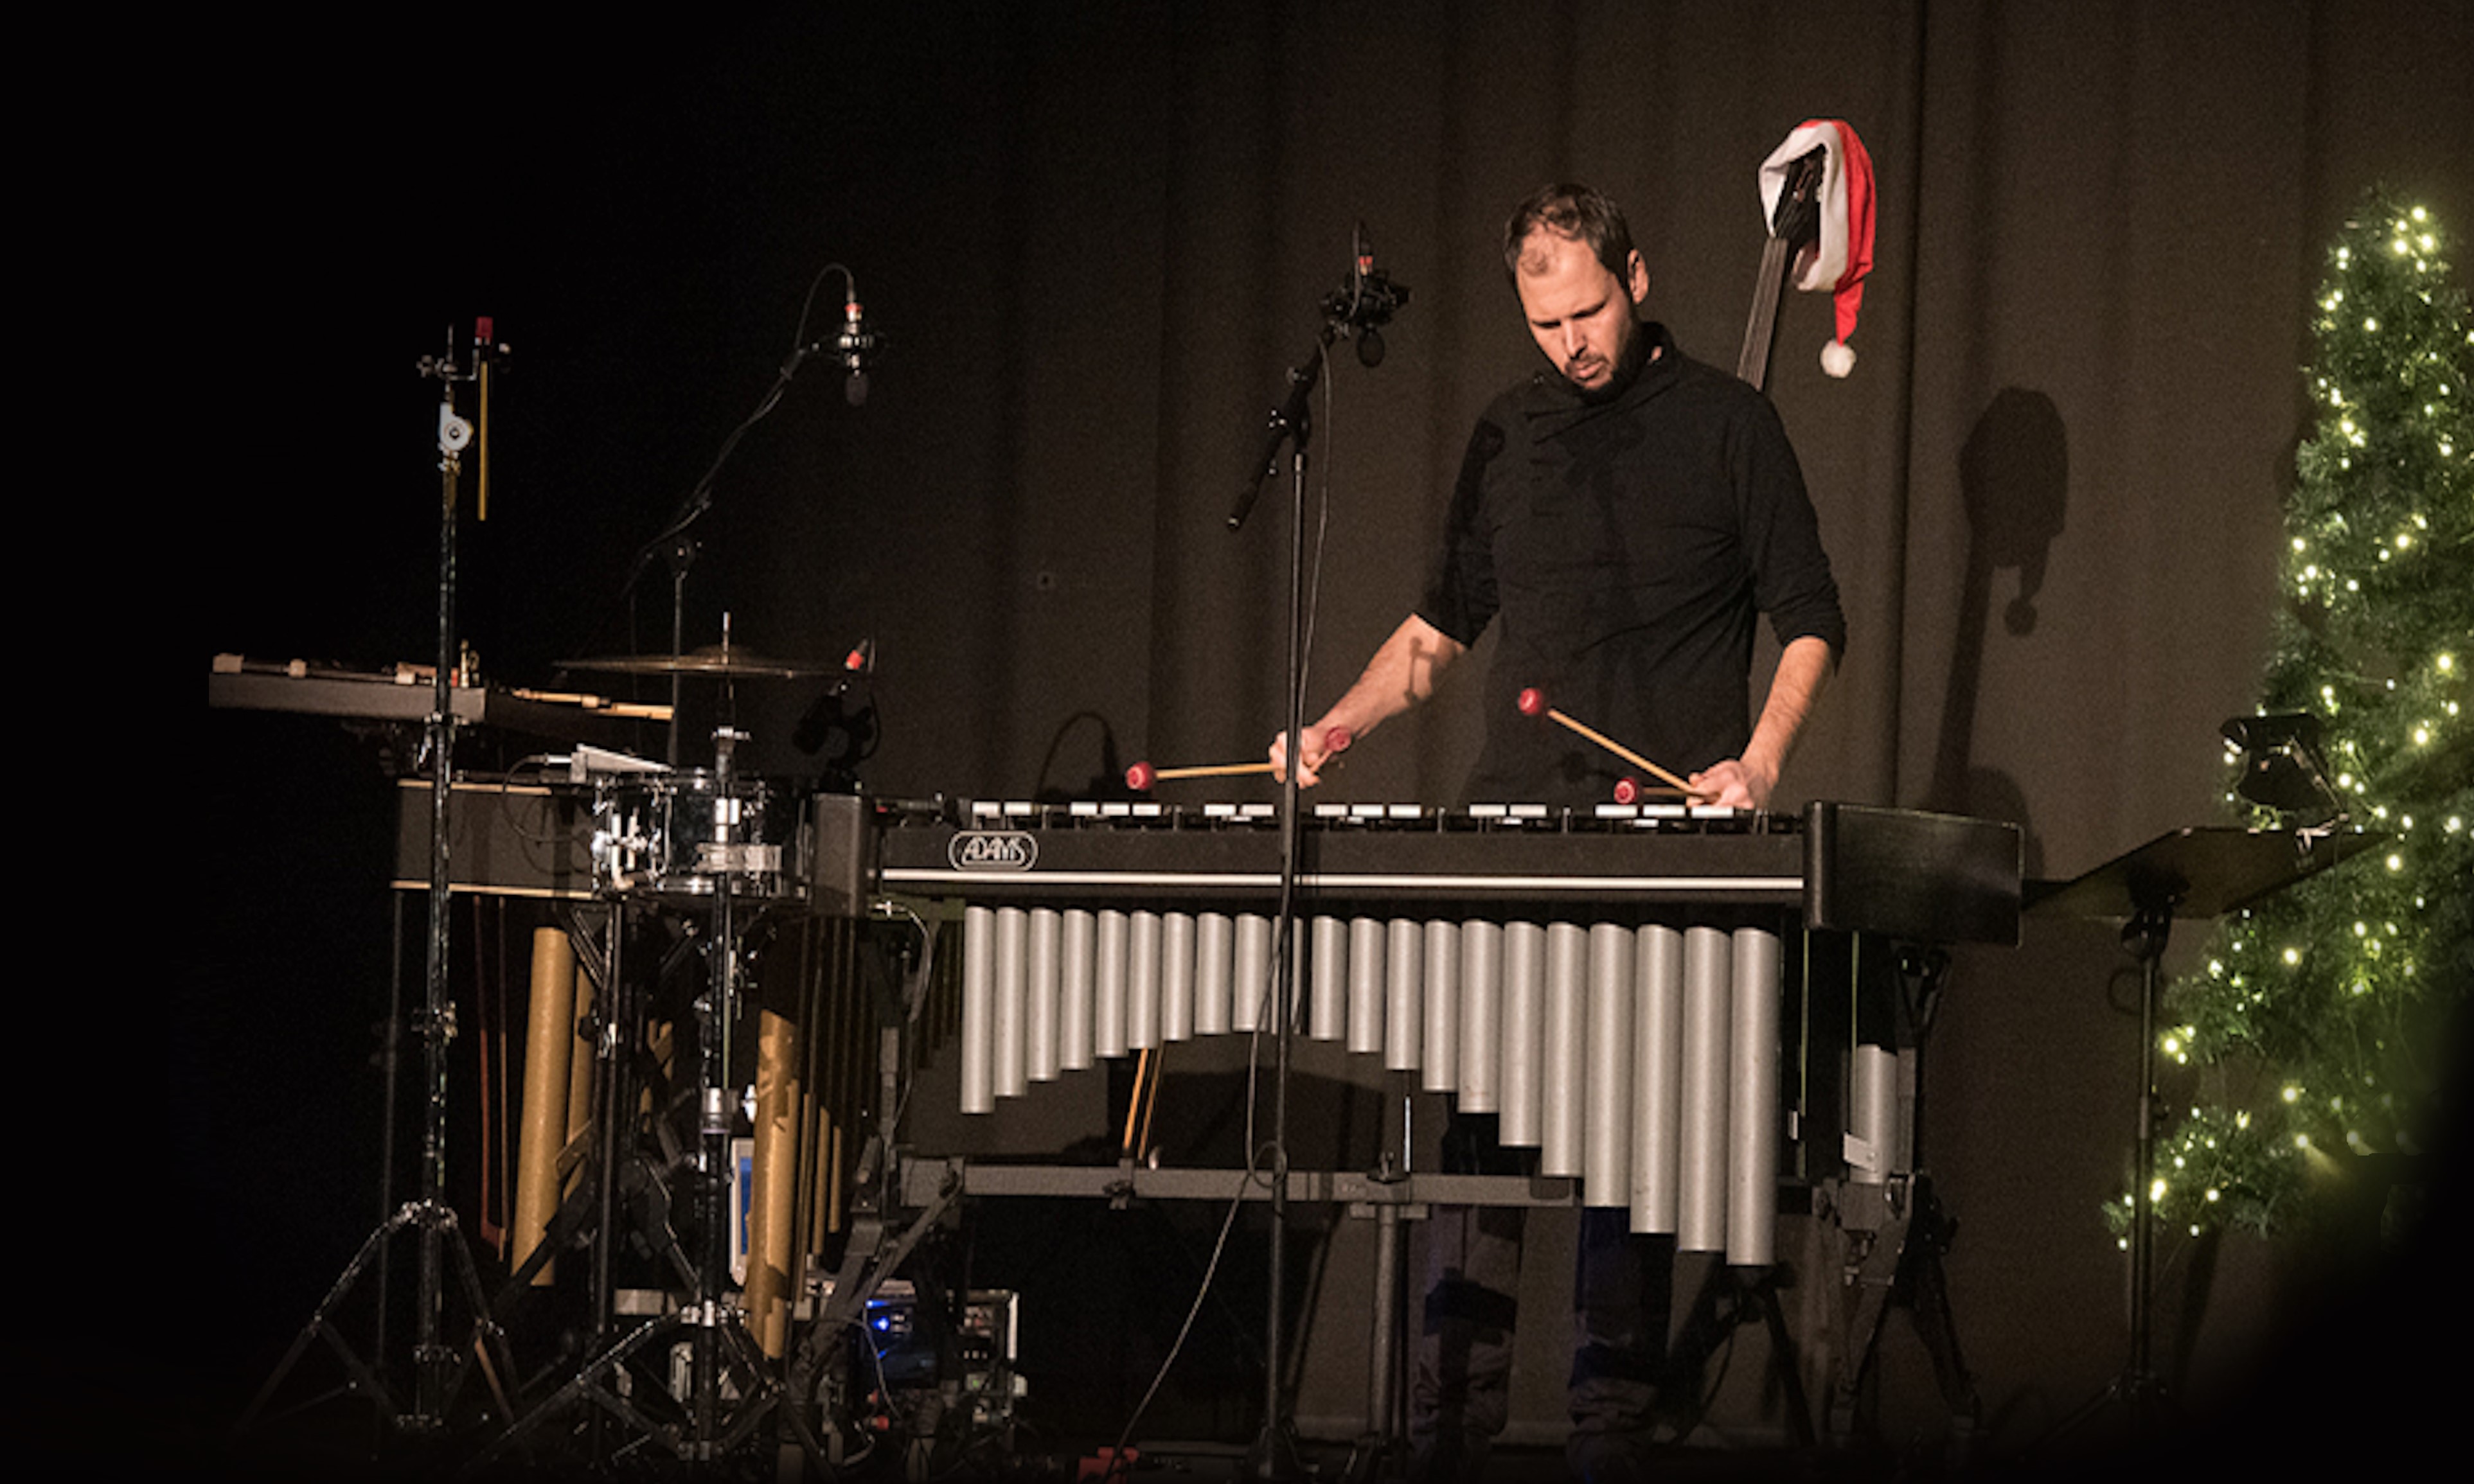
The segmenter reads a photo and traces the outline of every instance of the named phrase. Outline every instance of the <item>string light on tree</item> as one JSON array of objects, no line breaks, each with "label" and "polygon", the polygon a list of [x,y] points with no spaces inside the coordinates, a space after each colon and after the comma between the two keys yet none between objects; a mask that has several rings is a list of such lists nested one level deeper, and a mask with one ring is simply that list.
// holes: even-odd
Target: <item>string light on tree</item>
[{"label": "string light on tree", "polygon": [[[2474,762],[2464,713],[2464,653],[2474,623],[2474,345],[2465,291],[2445,261],[2446,233],[2429,210],[2371,194],[2338,236],[2311,306],[2315,346],[2303,384],[2314,423],[2297,452],[2269,657],[2261,679],[2258,710],[2316,712],[2338,801],[2353,826],[2381,834],[2377,854],[2315,876],[2219,922],[2201,968],[2170,985],[2160,1049],[2195,1092],[2189,1112],[2158,1134],[2157,1219],[2179,1231],[2234,1225],[2270,1232],[2307,1218],[2313,1194],[2352,1161],[2415,1151],[2448,1059],[2450,1020],[2474,1000]],[[2228,807],[2246,824],[2276,827],[2276,816],[2243,803],[2229,786]],[[2129,1197],[2108,1207],[2119,1233],[2127,1231]]]}]

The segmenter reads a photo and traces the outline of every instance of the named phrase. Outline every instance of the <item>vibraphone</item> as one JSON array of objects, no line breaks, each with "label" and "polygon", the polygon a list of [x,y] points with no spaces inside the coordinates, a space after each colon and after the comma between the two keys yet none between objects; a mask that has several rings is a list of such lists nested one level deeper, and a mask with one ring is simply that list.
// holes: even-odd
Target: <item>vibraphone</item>
[{"label": "vibraphone", "polygon": [[[1286,999],[1293,1024],[1499,1117],[1503,1143],[1538,1149],[1540,1174],[1578,1178],[1586,1205],[1629,1208],[1633,1227],[1749,1266],[1771,1262],[1783,1119],[1781,1020],[1790,943],[1802,928],[1861,930],[1927,943],[2016,942],[2020,886],[2019,834],[2007,824],[1819,802],[1796,816],[1651,804],[1567,811],[1512,805],[1451,812],[1406,805],[1318,804],[1298,831],[1294,910],[1300,940]],[[961,1108],[982,1115],[1033,1084],[1187,1038],[1272,1029],[1281,832],[1272,806],[974,802],[962,810],[880,813],[878,884],[887,893],[960,900],[962,923]]]}]

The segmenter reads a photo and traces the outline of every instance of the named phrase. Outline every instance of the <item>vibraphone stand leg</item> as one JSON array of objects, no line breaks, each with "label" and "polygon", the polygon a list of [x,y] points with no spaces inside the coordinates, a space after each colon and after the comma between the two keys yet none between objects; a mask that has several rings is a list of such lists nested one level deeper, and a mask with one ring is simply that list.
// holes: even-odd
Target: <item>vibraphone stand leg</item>
[{"label": "vibraphone stand leg", "polygon": [[[1343,1475],[1352,1483],[1397,1472],[1407,1458],[1405,1429],[1401,1426],[1405,1388],[1400,1384],[1407,1343],[1401,1300],[1408,1216],[1423,1213],[1424,1208],[1406,1209],[1404,1202],[1387,1199],[1370,1204],[1375,1227],[1375,1263],[1370,1309],[1367,1424],[1353,1447]],[[1408,1181],[1414,1126],[1414,1100],[1405,1091],[1398,1099],[1401,1136],[1398,1152],[1386,1148],[1370,1177],[1379,1185],[1395,1185]]]},{"label": "vibraphone stand leg", "polygon": [[1937,948],[1906,947],[1897,953],[1900,996],[1896,1038],[1909,1048],[1897,1059],[1906,1084],[1899,1100],[1910,1113],[1903,1142],[1909,1155],[1879,1184],[1833,1182],[1824,1189],[1828,1209],[1850,1254],[1841,1281],[1855,1292],[1854,1304],[1844,1313],[1838,1371],[1826,1425],[1832,1443],[1849,1442],[1859,1428],[1882,1324],[1891,1304],[1904,1301],[1952,1416],[1951,1464],[1964,1466],[1980,1415],[1980,1400],[1960,1350],[1943,1263],[1957,1226],[1942,1205],[1921,1155],[1924,1098],[1921,1071],[1925,1047],[1947,974],[1948,955]]},{"label": "vibraphone stand leg", "polygon": [[1670,1390],[1688,1383],[1697,1397],[1710,1360],[1736,1328],[1758,1319],[1768,1334],[1771,1377],[1784,1399],[1790,1441],[1797,1448],[1808,1447],[1816,1440],[1797,1357],[1798,1352],[1777,1295],[1789,1273],[1783,1263],[1748,1269],[1720,1261],[1710,1264],[1668,1357],[1667,1379]]}]

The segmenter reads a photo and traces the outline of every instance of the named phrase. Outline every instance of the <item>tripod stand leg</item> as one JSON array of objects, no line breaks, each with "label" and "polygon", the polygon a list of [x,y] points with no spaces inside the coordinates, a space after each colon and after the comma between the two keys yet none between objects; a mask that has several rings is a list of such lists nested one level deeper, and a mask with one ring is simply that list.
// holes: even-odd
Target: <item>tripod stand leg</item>
[{"label": "tripod stand leg", "polygon": [[1904,1258],[1910,1213],[1904,1198],[1886,1185],[1853,1185],[1841,1188],[1831,1206],[1842,1239],[1856,1254],[1842,1269],[1842,1286],[1853,1291],[1853,1303],[1845,1311],[1841,1330],[1838,1373],[1831,1391],[1826,1429],[1833,1441],[1854,1438],[1861,1425],[1864,1393]]},{"label": "tripod stand leg", "polygon": [[331,1316],[380,1252],[389,1237],[410,1220],[415,1208],[407,1205],[374,1231],[316,1309],[239,1420],[236,1430],[247,1433],[313,1342],[325,1339],[349,1373],[348,1388],[369,1398],[379,1410],[381,1420],[391,1425],[397,1415],[379,1376],[343,1339],[331,1323]]},{"label": "tripod stand leg", "polygon": [[1911,1239],[1904,1284],[1916,1328],[1934,1368],[1937,1383],[1960,1435],[1972,1432],[1981,1417],[1980,1399],[1959,1345],[1943,1261],[1955,1225],[1946,1216],[1924,1176],[1917,1176],[1920,1231]]},{"label": "tripod stand leg", "polygon": [[[463,1376],[467,1354],[479,1362],[502,1418],[514,1415],[502,1378],[513,1374],[513,1358],[485,1301],[477,1270],[451,1210],[432,1201],[409,1202],[368,1237],[243,1414],[234,1430],[249,1432],[314,1341],[324,1341],[347,1373],[345,1390],[370,1400],[387,1429],[439,1431]],[[461,1292],[474,1322],[471,1342],[461,1350],[441,1346],[413,1357],[423,1399],[420,1410],[410,1415],[395,1403],[379,1372],[344,1338],[333,1316],[396,1233],[414,1229],[425,1245],[452,1250]],[[424,1260],[435,1260],[434,1250],[424,1253]]]},{"label": "tripod stand leg", "polygon": [[[514,1360],[504,1333],[485,1300],[477,1267],[467,1245],[460,1241],[451,1244],[460,1281],[473,1318],[473,1337],[468,1351],[479,1368],[502,1421],[512,1422],[515,1410],[507,1386],[515,1374]],[[440,1207],[440,1214],[449,1232],[457,1230],[452,1211]]]}]

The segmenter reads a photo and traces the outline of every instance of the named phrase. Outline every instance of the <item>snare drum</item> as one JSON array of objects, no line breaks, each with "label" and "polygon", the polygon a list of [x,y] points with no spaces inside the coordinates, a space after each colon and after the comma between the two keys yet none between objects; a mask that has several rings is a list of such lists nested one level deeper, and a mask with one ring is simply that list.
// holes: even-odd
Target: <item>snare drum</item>
[{"label": "snare drum", "polygon": [[711,772],[686,771],[663,775],[637,775],[605,780],[596,788],[592,850],[598,885],[615,896],[698,898],[717,895],[726,879],[732,896],[769,900],[800,898],[806,887],[799,869],[803,811],[797,799],[764,779],[737,778],[725,793]]}]

